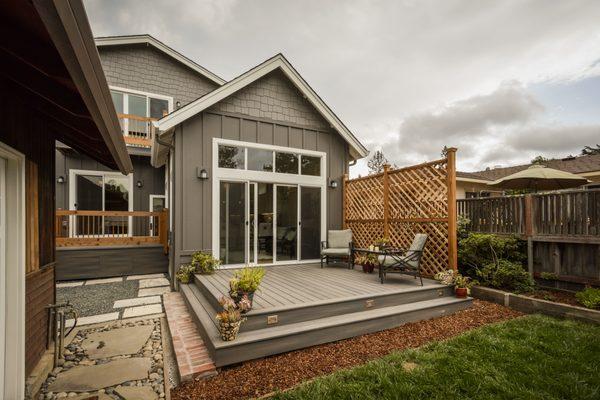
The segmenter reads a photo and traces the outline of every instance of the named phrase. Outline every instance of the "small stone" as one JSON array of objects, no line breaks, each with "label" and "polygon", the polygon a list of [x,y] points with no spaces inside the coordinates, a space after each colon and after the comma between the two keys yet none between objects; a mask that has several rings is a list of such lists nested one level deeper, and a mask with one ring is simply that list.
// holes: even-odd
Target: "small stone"
[{"label": "small stone", "polygon": [[163,357],[162,354],[158,353],[153,356],[154,360],[162,360]]},{"label": "small stone", "polygon": [[57,394],[56,398],[65,398],[69,395],[65,392],[61,392]]},{"label": "small stone", "polygon": [[159,398],[164,398],[165,396],[164,392],[162,392],[159,394]]},{"label": "small stone", "polygon": [[68,393],[68,397],[73,397],[77,396],[77,393],[73,392],[69,392],[71,393]]},{"label": "small stone", "polygon": [[154,381],[160,378],[159,374],[156,373],[152,373],[149,375],[149,379],[152,381]]},{"label": "small stone", "polygon": [[55,376],[62,371],[62,368],[61,367],[57,367],[53,369],[50,375],[53,376]]},{"label": "small stone", "polygon": [[70,368],[74,366],[76,364],[72,361],[66,361],[63,366],[65,367],[63,368]]}]

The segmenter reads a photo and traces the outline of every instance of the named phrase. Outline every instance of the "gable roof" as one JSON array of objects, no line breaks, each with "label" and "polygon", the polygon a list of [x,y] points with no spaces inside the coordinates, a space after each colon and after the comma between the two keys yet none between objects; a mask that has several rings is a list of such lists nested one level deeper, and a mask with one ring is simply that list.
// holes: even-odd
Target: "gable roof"
[{"label": "gable roof", "polygon": [[161,42],[150,35],[146,34],[140,35],[115,36],[105,37],[99,37],[95,38],[96,45],[99,47],[116,46],[121,45],[144,44],[151,46],[193,70],[206,78],[219,85],[223,85],[226,81],[210,71]]},{"label": "gable roof", "polygon": [[162,132],[168,131],[189,118],[194,116],[275,70],[280,69],[284,74],[324,118],[349,144],[351,156],[356,159],[364,157],[368,154],[367,150],[327,105],[291,65],[283,55],[279,53],[220,87],[155,122],[155,126]]},{"label": "gable roof", "polygon": [[[600,173],[600,154],[595,154],[591,155],[585,155],[574,157],[569,157],[561,159],[553,159],[541,163],[547,167],[576,174],[582,174],[599,171]],[[457,172],[457,177],[460,178],[472,179],[484,181],[494,181],[515,173],[526,169],[533,164],[520,165],[473,172]]]}]

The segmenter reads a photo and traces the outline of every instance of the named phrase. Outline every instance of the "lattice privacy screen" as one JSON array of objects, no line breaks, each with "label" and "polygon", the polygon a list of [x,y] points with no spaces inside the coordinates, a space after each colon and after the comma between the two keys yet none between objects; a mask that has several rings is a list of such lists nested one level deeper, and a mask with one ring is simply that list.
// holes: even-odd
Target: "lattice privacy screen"
[{"label": "lattice privacy screen", "polygon": [[454,152],[448,158],[405,168],[393,170],[386,169],[383,173],[351,180],[344,180],[344,218],[345,226],[353,231],[354,244],[359,247],[367,247],[380,237],[388,237],[394,247],[408,248],[416,233],[427,233],[428,239],[422,262],[422,271],[429,276],[449,268],[455,268],[456,224]]}]

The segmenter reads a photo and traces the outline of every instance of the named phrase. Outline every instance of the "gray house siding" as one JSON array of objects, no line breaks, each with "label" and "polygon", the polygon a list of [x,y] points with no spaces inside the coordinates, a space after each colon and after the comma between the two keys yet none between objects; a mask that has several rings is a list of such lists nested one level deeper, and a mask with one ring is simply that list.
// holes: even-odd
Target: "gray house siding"
[{"label": "gray house siding", "polygon": [[[174,228],[174,262],[176,266],[189,260],[189,255],[198,250],[212,250],[212,138],[221,138],[326,152],[327,162],[326,177],[337,180],[340,184],[337,189],[327,188],[327,229],[340,229],[342,225],[342,196],[341,181],[348,168],[349,152],[347,143],[335,132],[317,130],[293,124],[288,124],[244,115],[207,111],[187,120],[176,128],[174,148]],[[196,167],[206,168],[211,179],[203,181],[196,178]]]},{"label": "gray house siding", "polygon": [[100,59],[109,85],[142,91],[155,94],[169,96],[174,98],[174,105],[178,100],[182,106],[215,89],[218,85],[194,71],[167,56],[153,47],[142,45],[130,45],[126,46],[112,46],[99,48]]},{"label": "gray house siding", "polygon": [[[149,194],[165,195],[165,167],[153,168],[150,164],[149,157],[139,156],[130,156],[134,167],[133,178],[133,203],[134,211],[149,211]],[[69,209],[70,200],[69,197],[69,171],[74,170],[112,171],[101,164],[87,157],[70,150],[68,156],[60,150],[56,150],[56,164],[55,162],[56,178],[63,176],[66,180],[65,184],[56,183],[56,205],[57,209]],[[136,183],[139,179],[143,184],[142,188],[137,188]]]}]

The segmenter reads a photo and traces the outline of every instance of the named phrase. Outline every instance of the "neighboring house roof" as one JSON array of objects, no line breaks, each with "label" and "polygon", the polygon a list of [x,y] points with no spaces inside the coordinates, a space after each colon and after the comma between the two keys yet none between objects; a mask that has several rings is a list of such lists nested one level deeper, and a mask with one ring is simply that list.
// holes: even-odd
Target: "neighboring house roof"
[{"label": "neighboring house roof", "polygon": [[119,169],[123,173],[131,172],[133,167],[125,146],[119,123],[93,38],[92,32],[81,0],[47,1],[35,0],[31,2],[3,2],[2,12],[10,14],[7,19],[15,27],[13,31],[18,39],[5,42],[10,43],[3,47],[3,68],[8,79],[21,86],[31,99],[31,111],[45,114],[51,122],[47,128],[55,133],[57,139],[111,168]]},{"label": "neighboring house roof", "polygon": [[98,37],[95,39],[97,47],[125,45],[140,44],[144,44],[152,46],[172,58],[202,75],[203,76],[219,85],[223,85],[226,81],[207,69],[196,63],[150,35],[146,34],[140,35],[117,36],[103,37]]},{"label": "neighboring house roof", "polygon": [[[369,152],[318,95],[291,65],[282,54],[278,54],[218,88],[174,112],[165,116],[155,123],[160,132],[168,132],[179,124],[194,116],[275,70],[280,69],[284,74],[333,128],[350,144],[350,154],[354,159],[365,157]],[[156,141],[153,145],[153,158],[155,158],[156,147]]]},{"label": "neighboring house roof", "polygon": [[[596,172],[600,172],[600,154],[585,155],[574,157],[569,157],[562,159],[556,159],[545,161],[542,164],[548,167],[576,174],[584,174]],[[495,168],[487,170],[472,172],[466,172],[458,171],[457,176],[458,180],[471,180],[469,179],[484,181],[494,181],[517,172],[527,169],[531,164],[520,165],[501,168]]]}]

